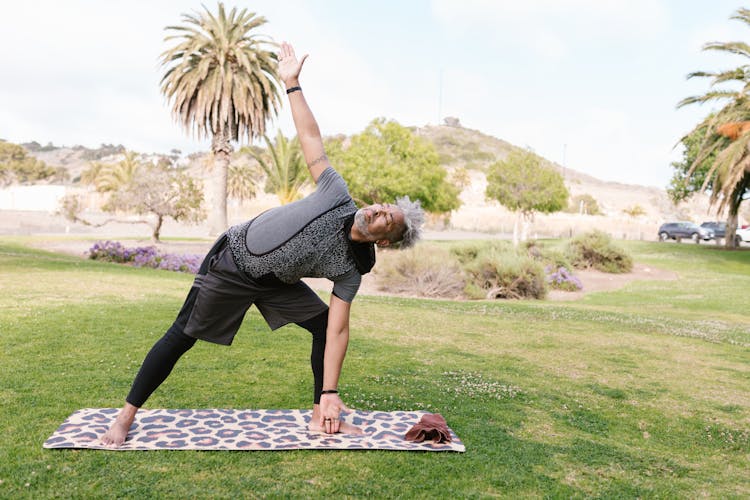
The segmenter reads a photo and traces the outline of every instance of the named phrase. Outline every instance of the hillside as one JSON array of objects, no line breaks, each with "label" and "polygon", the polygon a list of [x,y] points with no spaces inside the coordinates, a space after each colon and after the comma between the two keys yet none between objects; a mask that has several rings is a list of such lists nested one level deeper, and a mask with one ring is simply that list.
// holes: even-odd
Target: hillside
[{"label": "hillside", "polygon": [[[604,181],[551,162],[563,175],[571,196],[586,194],[594,197],[603,215],[594,216],[571,213],[560,213],[537,216],[531,228],[532,236],[564,237],[594,228],[602,229],[619,238],[636,239],[654,239],[658,224],[668,219],[694,220],[698,222],[717,218],[709,210],[706,196],[695,197],[691,202],[674,206],[663,189]],[[433,143],[448,173],[464,168],[469,180],[461,193],[462,207],[451,215],[449,220],[432,220],[433,229],[446,228],[494,233],[511,233],[516,217],[496,204],[485,199],[484,192],[486,185],[485,173],[489,165],[507,156],[517,146],[478,131],[454,125],[417,127],[411,129],[418,135]],[[103,145],[96,150],[80,146],[68,147],[41,146],[34,142],[23,144],[32,155],[52,166],[63,166],[68,172],[68,183],[75,185],[81,173],[92,161],[117,161],[124,146]],[[196,153],[186,157],[180,156],[179,151],[174,150],[169,154],[154,154],[147,157],[157,160],[161,157],[166,157],[189,169],[191,173],[206,180],[209,175],[205,168],[207,153]],[[260,193],[257,199],[241,204],[230,204],[230,221],[242,220],[274,205],[277,201],[271,196]],[[642,207],[644,214],[638,217],[630,217],[623,211],[636,206]],[[248,161],[244,158],[237,161]]]},{"label": "hillside", "polygon": [[[665,189],[600,180],[569,167],[565,168],[554,162],[549,163],[563,175],[571,196],[590,194],[598,203],[603,216],[591,216],[561,213],[537,217],[533,228],[545,234],[563,236],[567,233],[577,232],[584,226],[596,227],[618,235],[611,228],[614,219],[620,222],[624,229],[619,236],[640,239],[640,233],[649,234],[665,219],[682,219],[698,221],[713,219],[715,215],[709,212],[707,196],[697,196],[690,202],[675,206],[669,198]],[[511,231],[513,217],[495,203],[485,200],[484,193],[486,185],[485,173],[489,165],[504,158],[513,150],[519,148],[505,141],[477,131],[456,126],[428,126],[414,129],[415,133],[434,144],[446,169],[450,171],[460,168],[467,169],[472,182],[462,192],[463,207],[451,217],[451,224],[465,229],[480,230],[487,228],[503,231]],[[645,211],[644,215],[634,218],[623,212],[638,205]]]}]

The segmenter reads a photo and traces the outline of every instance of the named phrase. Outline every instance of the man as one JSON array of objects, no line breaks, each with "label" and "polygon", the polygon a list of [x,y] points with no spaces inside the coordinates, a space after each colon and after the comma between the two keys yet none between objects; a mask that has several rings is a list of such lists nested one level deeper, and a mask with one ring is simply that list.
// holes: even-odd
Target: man
[{"label": "man", "polygon": [[[174,323],[147,355],[134,381],[124,406],[110,428],[100,439],[103,444],[116,447],[123,443],[138,410],[157,387],[165,380],[180,357],[199,339],[230,346],[249,306],[255,304],[271,328],[275,329],[292,322],[310,331],[313,335],[311,361],[314,378],[313,413],[309,429],[329,433],[361,433],[360,429],[342,420],[340,412],[348,410],[336,391],[348,343],[350,308],[363,274],[369,272],[375,261],[374,244],[383,247],[396,243],[402,248],[410,246],[418,239],[424,216],[419,204],[402,197],[395,205],[373,205],[357,210],[342,179],[328,163],[319,128],[299,85],[299,75],[307,54],[298,60],[292,47],[284,41],[279,52],[279,75],[286,88],[295,126],[305,160],[317,187],[314,193],[302,200],[267,211],[250,221],[233,227],[220,237],[206,256],[185,302]],[[301,281],[301,277],[326,277],[334,282],[329,307]]]}]

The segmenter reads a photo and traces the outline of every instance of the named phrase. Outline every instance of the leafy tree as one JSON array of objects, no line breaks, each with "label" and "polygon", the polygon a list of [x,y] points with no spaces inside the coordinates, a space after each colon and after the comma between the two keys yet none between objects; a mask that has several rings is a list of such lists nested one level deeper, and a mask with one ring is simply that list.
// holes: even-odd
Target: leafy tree
[{"label": "leafy tree", "polygon": [[112,213],[125,212],[151,216],[151,219],[135,220],[109,219],[101,223],[93,223],[81,217],[81,204],[79,199],[73,196],[65,197],[62,201],[62,212],[68,219],[88,225],[98,227],[111,222],[121,222],[147,224],[152,227],[152,240],[158,243],[164,219],[169,218],[179,222],[197,223],[205,219],[205,213],[202,207],[203,193],[201,186],[192,178],[186,174],[175,170],[149,164],[139,164],[135,173],[129,181],[121,185],[115,190],[110,192],[110,197],[103,207],[104,211]]},{"label": "leafy tree", "polygon": [[592,195],[584,193],[572,197],[565,211],[571,213],[590,215],[600,215],[601,213],[597,200]]},{"label": "leafy tree", "polygon": [[549,166],[543,165],[543,159],[529,151],[513,151],[503,160],[495,163],[488,168],[486,195],[517,214],[513,238],[514,245],[518,245],[519,239],[519,226],[522,222],[523,229],[519,240],[526,240],[526,230],[528,223],[532,221],[535,212],[550,213],[560,210],[566,206],[569,194],[564,182],[562,175]]},{"label": "leafy tree", "polygon": [[59,177],[61,173],[54,168],[47,165],[43,161],[31,156],[27,156],[26,150],[22,146],[8,142],[0,140],[0,184],[10,184],[14,182],[27,183]]},{"label": "leafy tree", "polygon": [[424,209],[434,213],[446,213],[459,207],[459,189],[448,181],[446,170],[440,166],[438,154],[432,144],[394,121],[376,119],[361,133],[351,137],[350,144],[346,148],[341,138],[329,139],[326,144],[326,151],[332,163],[346,180],[352,197],[364,204],[390,202],[407,194],[412,200],[419,199]]},{"label": "leafy tree", "polygon": [[254,33],[255,29],[266,23],[266,19],[244,9],[239,11],[234,7],[228,13],[220,1],[216,16],[204,7],[204,12],[196,15],[183,14],[183,25],[166,27],[172,34],[165,39],[177,43],[162,54],[161,61],[166,70],[161,82],[161,91],[172,103],[173,116],[187,129],[192,129],[200,137],[212,137],[211,149],[216,169],[212,212],[209,220],[210,232],[215,235],[225,230],[227,225],[226,205],[228,168],[233,147],[231,142],[245,136],[250,139],[264,135],[266,120],[278,111],[279,101],[277,82],[277,59],[270,43]]},{"label": "leafy tree", "polygon": [[151,215],[155,218],[151,224],[152,230],[152,238],[155,242],[159,242],[160,232],[164,219],[168,217],[180,222],[197,223],[205,219],[205,214],[202,208],[203,194],[201,187],[189,176],[183,173],[156,167],[145,167],[140,169],[136,176],[124,187],[114,192],[108,203],[103,207],[107,211],[113,212],[120,211],[132,212],[141,215]]},{"label": "leafy tree", "polygon": [[298,139],[288,140],[279,129],[274,143],[265,135],[264,137],[268,149],[263,152],[250,150],[251,155],[255,158],[266,175],[265,192],[276,194],[281,204],[287,204],[302,197],[301,189],[311,181],[311,177],[304,159]]},{"label": "leafy tree", "polygon": [[[672,187],[673,196],[686,196],[690,194],[693,176],[704,178],[700,190],[710,190],[710,203],[717,206],[717,214],[728,209],[726,246],[731,247],[735,244],[733,236],[737,225],[737,216],[741,204],[748,196],[748,179],[750,175],[750,104],[748,93],[750,89],[750,64],[746,63],[730,70],[715,72],[700,71],[689,74],[688,78],[699,77],[711,79],[709,90],[703,94],[686,98],[678,103],[678,107],[696,103],[719,102],[724,106],[717,112],[709,115],[681,140],[686,148],[686,156],[695,155],[685,173],[680,172],[686,168],[681,165],[675,166],[677,178]],[[712,50],[741,56],[750,60],[750,45],[744,42],[711,42],[703,46],[705,50]],[[740,8],[732,18],[750,26],[750,9]],[[700,138],[697,146],[692,143]]]},{"label": "leafy tree", "polygon": [[[707,124],[703,123],[681,139],[680,143],[683,145],[682,159],[671,164],[674,172],[667,191],[673,202],[677,203],[688,199],[694,194],[701,192],[705,189],[711,190],[713,186],[713,178],[707,176],[716,158],[717,152],[727,147],[730,143],[730,139],[716,134],[711,134]],[[702,145],[708,135],[715,146],[711,152],[702,152]],[[700,162],[696,162],[700,156]]]}]

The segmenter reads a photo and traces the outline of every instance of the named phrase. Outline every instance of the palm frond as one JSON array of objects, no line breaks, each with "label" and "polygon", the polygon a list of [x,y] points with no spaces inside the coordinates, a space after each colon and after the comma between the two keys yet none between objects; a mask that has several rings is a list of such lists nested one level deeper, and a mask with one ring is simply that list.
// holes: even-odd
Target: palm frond
[{"label": "palm frond", "polygon": [[730,17],[730,19],[735,20],[740,20],[746,24],[750,25],[750,9],[742,7],[737,10],[735,14]]},{"label": "palm frond", "polygon": [[712,90],[702,95],[687,97],[678,102],[676,107],[680,108],[690,104],[701,104],[712,101],[732,99],[738,97],[738,92],[730,90]]},{"label": "palm frond", "polygon": [[743,66],[723,71],[715,74],[710,86],[715,86],[722,83],[736,81],[734,82],[747,83],[747,77],[746,79],[747,70],[747,66]]},{"label": "palm frond", "polygon": [[707,43],[703,46],[703,50],[707,51],[716,50],[714,51],[728,52],[750,58],[750,46],[744,42],[711,42]]},{"label": "palm frond", "polygon": [[716,76],[716,72],[699,71],[695,71],[697,72],[692,72],[687,75],[685,79],[690,79],[698,77],[712,77]]},{"label": "palm frond", "polygon": [[289,140],[278,130],[276,140],[272,142],[268,136],[263,136],[267,146],[266,152],[260,153],[251,150],[251,155],[256,159],[267,177],[266,182],[266,191],[275,193],[283,205],[300,198],[302,188],[310,182],[310,177],[303,157],[298,139]]}]

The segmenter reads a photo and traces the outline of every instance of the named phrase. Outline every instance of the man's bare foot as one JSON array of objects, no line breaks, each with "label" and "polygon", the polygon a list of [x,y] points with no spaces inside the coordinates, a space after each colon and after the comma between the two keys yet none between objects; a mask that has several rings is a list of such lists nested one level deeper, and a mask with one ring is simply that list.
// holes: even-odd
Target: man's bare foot
[{"label": "man's bare foot", "polygon": [[[339,433],[346,434],[363,435],[364,433],[362,429],[352,424],[347,423],[345,420],[340,421]],[[308,425],[308,430],[314,432],[325,432],[323,427],[318,424],[316,420],[315,422],[311,421]]]},{"label": "man's bare foot", "polygon": [[105,434],[100,438],[100,442],[104,445],[110,447],[118,447],[124,443],[127,437],[130,427],[134,420],[138,408],[126,402],[126,404],[119,413],[116,419]]}]

